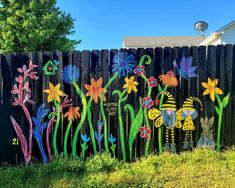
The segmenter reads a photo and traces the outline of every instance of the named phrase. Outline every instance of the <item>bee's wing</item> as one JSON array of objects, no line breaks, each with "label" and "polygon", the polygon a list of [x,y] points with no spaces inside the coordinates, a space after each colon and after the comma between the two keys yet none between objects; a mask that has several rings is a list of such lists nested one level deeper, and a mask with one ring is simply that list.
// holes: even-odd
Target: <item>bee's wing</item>
[{"label": "bee's wing", "polygon": [[148,113],[148,117],[150,120],[154,120],[161,115],[161,113],[158,109],[154,108],[153,108],[149,110]]}]

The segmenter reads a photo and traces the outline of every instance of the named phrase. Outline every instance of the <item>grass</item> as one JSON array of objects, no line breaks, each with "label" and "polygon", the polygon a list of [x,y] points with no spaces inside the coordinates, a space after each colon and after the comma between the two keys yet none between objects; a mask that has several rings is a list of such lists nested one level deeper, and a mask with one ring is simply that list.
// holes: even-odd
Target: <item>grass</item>
[{"label": "grass", "polygon": [[27,167],[22,166],[16,167],[0,168],[0,187],[9,188],[33,187],[34,188],[40,187],[44,188],[49,187],[61,188],[80,187],[88,188],[89,187],[164,187],[171,188],[175,187],[179,188],[184,187],[204,187],[235,187],[235,149],[230,149],[224,152],[219,153],[213,150],[201,150],[197,149],[192,152],[186,152],[179,154],[181,155],[175,154],[165,153],[160,156],[151,155],[147,158],[142,158],[134,163],[125,163],[104,155],[91,157],[84,162],[77,160],[66,160],[61,158],[53,162],[46,165],[38,164],[30,165]]}]

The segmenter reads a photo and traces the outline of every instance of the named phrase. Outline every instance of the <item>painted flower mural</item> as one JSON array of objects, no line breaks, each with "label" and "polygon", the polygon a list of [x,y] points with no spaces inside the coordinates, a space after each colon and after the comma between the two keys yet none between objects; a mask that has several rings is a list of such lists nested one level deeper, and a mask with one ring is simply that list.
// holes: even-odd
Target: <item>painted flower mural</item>
[{"label": "painted flower mural", "polygon": [[215,102],[215,97],[217,100],[217,106],[215,106],[215,110],[218,117],[217,134],[216,150],[219,151],[220,151],[221,145],[221,133],[222,127],[223,109],[228,105],[230,98],[230,93],[228,93],[222,100],[219,95],[222,95],[223,93],[223,92],[220,88],[216,87],[218,84],[218,79],[214,79],[213,82],[211,78],[208,78],[208,82],[202,82],[202,86],[206,89],[203,94],[203,95],[207,95],[209,94],[212,101],[213,102]]},{"label": "painted flower mural", "polygon": [[69,111],[65,113],[64,118],[66,118],[67,117],[70,122],[70,120],[74,121],[76,119],[80,118],[80,113],[79,112],[80,108],[78,107],[72,107],[72,105],[69,109]]},{"label": "painted flower mural", "polygon": [[123,89],[127,89],[127,93],[130,94],[132,91],[137,92],[138,91],[136,86],[138,85],[138,82],[134,80],[134,76],[129,77],[131,78],[126,77],[125,80],[126,83],[123,85]]},{"label": "painted flower mural", "polygon": [[152,88],[157,86],[158,82],[157,84],[157,79],[155,79],[152,75],[148,80],[148,87]]},{"label": "painted flower mural", "polygon": [[71,84],[78,81],[80,74],[78,67],[75,65],[68,65],[64,67],[63,72],[63,81],[67,83]]},{"label": "painted flower mural", "polygon": [[36,117],[33,117],[33,122],[35,126],[34,130],[33,131],[33,135],[36,140],[40,151],[43,159],[43,162],[46,163],[48,162],[47,157],[45,153],[45,151],[43,147],[43,131],[47,128],[48,122],[44,122],[43,124],[43,118],[45,118],[48,114],[50,110],[45,108],[45,104],[43,104],[38,107],[38,108]]},{"label": "painted flower mural", "polygon": [[14,106],[20,106],[23,111],[26,117],[29,124],[29,139],[28,143],[22,131],[22,129],[16,121],[14,117],[10,115],[10,119],[18,137],[20,141],[21,147],[24,157],[25,163],[26,165],[30,162],[32,153],[32,146],[33,128],[33,124],[31,116],[27,107],[26,104],[27,103],[33,104],[34,103],[31,98],[31,90],[29,86],[29,81],[27,80],[37,80],[39,77],[36,76],[37,72],[33,70],[38,66],[33,64],[30,60],[28,68],[25,64],[22,68],[18,68],[17,70],[20,74],[19,76],[15,78],[16,83],[18,84],[14,84],[13,89],[11,92],[14,97],[14,102],[11,104]]},{"label": "painted flower mural", "polygon": [[68,118],[68,123],[65,134],[64,141],[64,155],[66,159],[68,158],[67,145],[68,137],[72,124],[72,122],[76,119],[80,118],[80,114],[79,112],[80,108],[78,107],[76,107],[70,106],[69,111],[65,113],[64,118]]},{"label": "painted flower mural", "polygon": [[170,86],[176,87],[178,85],[178,81],[176,77],[175,76],[174,72],[170,71],[168,71],[167,74],[160,75],[159,78],[163,85],[165,86],[172,87]]},{"label": "painted flower mural", "polygon": [[61,101],[60,97],[66,96],[60,89],[60,84],[57,84],[55,87],[50,81],[49,84],[49,89],[44,90],[42,91],[48,94],[47,101],[48,99],[48,103],[53,102],[55,107],[56,121],[56,123],[53,135],[53,146],[55,157],[58,158],[57,140],[57,134],[60,122],[61,113],[60,102]]},{"label": "painted flower mural", "polygon": [[211,100],[214,102],[215,100],[215,96],[216,94],[221,95],[223,94],[223,92],[220,88],[216,87],[218,84],[218,79],[214,79],[213,82],[209,77],[207,83],[206,82],[202,82],[202,86],[206,89],[203,93],[203,95],[210,95]]},{"label": "painted flower mural", "polygon": [[188,80],[189,78],[193,78],[199,76],[194,72],[197,68],[196,66],[192,66],[192,58],[193,60],[192,56],[188,56],[188,57],[183,56],[180,62],[180,63],[179,67],[175,62],[174,65],[175,63],[175,68],[176,68],[179,75],[180,76]]},{"label": "painted flower mural", "polygon": [[154,103],[152,99],[150,98],[152,97],[144,97],[142,101],[142,106],[147,109],[148,109],[153,106]]},{"label": "painted flower mural", "polygon": [[[103,88],[102,87],[102,78],[99,78],[96,82],[94,78],[92,78],[91,81],[91,85],[87,84],[84,85],[85,87],[88,91],[86,94],[86,96],[91,96],[95,103],[98,103],[98,99],[102,97],[101,96],[102,94],[107,92],[107,90]],[[104,102],[106,100],[104,96],[103,98]]]},{"label": "painted flower mural", "polygon": [[119,55],[115,55],[113,59],[112,72],[119,75],[119,77],[124,77],[128,75],[128,73],[130,73],[132,72],[134,67],[135,67],[135,59],[134,55],[130,54],[127,52],[119,52]]},{"label": "painted flower mural", "polygon": [[144,74],[145,68],[144,66],[137,65],[135,69],[133,71],[137,76],[141,76],[141,74]]},{"label": "painted flower mural", "polygon": [[83,142],[82,144],[81,142],[82,151],[82,155],[81,157],[84,161],[85,159],[85,152],[88,148],[87,142],[88,143],[90,141],[90,137],[86,137],[88,136],[86,134],[82,134],[81,137],[81,138]]},{"label": "painted flower mural", "polygon": [[[154,70],[155,63],[159,59],[151,52],[147,48],[145,52],[151,54],[140,56],[139,51],[136,57],[128,51],[120,52],[115,56],[112,63],[112,53],[108,55],[102,56],[101,66],[105,58],[105,63],[110,64],[111,67],[105,67],[106,74],[94,71],[99,71],[99,62],[97,67],[92,65],[92,74],[86,72],[83,66],[81,72],[76,65],[70,65],[64,66],[63,61],[58,68],[59,72],[63,66],[62,76],[64,84],[56,82],[58,79],[54,77],[45,77],[52,82],[48,82],[48,88],[45,88],[45,83],[41,86],[39,82],[39,88],[43,87],[45,96],[37,101],[46,99],[49,105],[42,104],[33,106],[35,89],[31,86],[38,86],[34,80],[38,79],[37,72],[33,69],[37,67],[31,64],[28,66],[24,65],[16,70],[19,75],[15,79],[15,83],[11,92],[13,97],[12,105],[22,109],[25,115],[23,123],[27,120],[29,124],[29,134],[22,130],[22,125],[17,123],[18,119],[14,119],[13,115],[10,119],[16,132],[20,142],[26,164],[28,164],[32,155],[32,136],[34,137],[42,156],[43,162],[49,162],[53,157],[58,158],[60,150],[59,143],[63,146],[63,153],[66,159],[69,157],[70,145],[70,138],[71,136],[72,154],[73,159],[81,158],[85,160],[87,148],[91,147],[90,153],[96,154],[104,152],[111,156],[119,155],[124,161],[132,161],[135,155],[136,139],[145,138],[140,142],[145,144],[144,151],[144,155],[147,156],[151,145],[149,145],[152,141],[158,139],[158,148],[157,152],[162,153],[163,149],[168,150],[165,144],[168,144],[169,151],[176,151],[174,144],[183,143],[176,141],[174,133],[174,128],[182,128],[181,135],[185,132],[185,149],[193,149],[196,138],[193,131],[197,129],[196,123],[195,119],[203,115],[198,110],[202,105],[199,98],[195,97],[188,97],[184,89],[190,86],[190,93],[195,92],[190,78],[197,77],[196,71],[197,67],[192,66],[192,57],[183,57],[178,65],[174,67],[174,71],[169,71],[159,76],[159,72],[164,71],[161,66],[158,72]],[[223,98],[224,91],[220,89],[218,79],[213,79],[209,78],[204,82],[202,82],[203,96],[209,96],[210,102],[206,99],[206,107],[210,106],[212,102],[215,103],[215,111],[218,116],[215,120],[219,122],[216,124],[217,132],[213,135],[217,136],[216,149],[221,150],[221,133],[223,118],[223,109],[229,104],[230,94]],[[200,140],[199,145],[204,146],[206,142],[213,146],[213,136],[210,134],[211,128],[204,127],[203,134],[204,138]],[[44,136],[46,136],[46,143],[48,154],[44,149]],[[95,75],[89,80],[84,85],[84,80],[89,79],[89,75]],[[110,122],[119,127],[114,129],[110,126]],[[65,94],[68,90],[74,101]],[[177,72],[181,79],[180,83],[175,75]],[[211,108],[209,112],[205,111],[205,116],[211,113]],[[117,85],[120,90],[113,90]],[[26,134],[29,135],[28,139],[24,138]],[[194,107],[194,102],[200,103]],[[79,62],[72,62],[80,66]],[[111,99],[111,95],[118,95]],[[29,113],[32,108],[32,117]],[[136,66],[136,60],[140,61]],[[182,78],[188,79],[182,82]],[[114,81],[114,87],[110,87]],[[153,64],[151,56],[155,56],[153,59]],[[101,74],[103,77],[96,77]],[[77,96],[73,97],[76,91]],[[164,140],[164,147],[161,146]],[[110,75],[109,68],[112,69]],[[153,72],[153,76],[148,74]],[[121,149],[121,154],[117,149]],[[159,63],[159,67],[163,64]],[[176,100],[180,98],[180,102]],[[47,109],[50,105],[51,109]],[[118,148],[116,144],[120,144]],[[113,132],[117,130],[120,132]]]},{"label": "painted flower mural", "polygon": [[141,134],[140,133],[141,138],[147,138],[145,139],[150,140],[151,129],[149,128],[145,125],[144,126],[139,129],[139,130]]},{"label": "painted flower mural", "polygon": [[60,84],[57,84],[55,87],[50,81],[49,83],[49,89],[44,90],[43,92],[47,93],[48,94],[48,98],[47,99],[48,103],[55,101],[59,103],[60,103],[61,100],[60,97],[66,96],[60,89]]}]

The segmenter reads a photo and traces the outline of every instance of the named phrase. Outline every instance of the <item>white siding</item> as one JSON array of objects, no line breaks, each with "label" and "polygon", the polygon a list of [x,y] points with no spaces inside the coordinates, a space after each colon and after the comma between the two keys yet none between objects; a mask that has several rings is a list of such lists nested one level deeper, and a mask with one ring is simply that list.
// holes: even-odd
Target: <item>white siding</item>
[{"label": "white siding", "polygon": [[222,32],[221,39],[224,45],[225,44],[235,44],[235,24],[234,24],[223,31],[225,32],[223,34]]}]

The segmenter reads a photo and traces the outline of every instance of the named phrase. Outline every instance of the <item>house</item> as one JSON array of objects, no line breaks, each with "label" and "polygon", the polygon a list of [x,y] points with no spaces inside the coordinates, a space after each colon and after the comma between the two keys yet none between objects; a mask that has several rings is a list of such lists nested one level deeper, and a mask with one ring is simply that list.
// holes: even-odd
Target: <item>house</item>
[{"label": "house", "polygon": [[221,28],[207,37],[204,41],[203,41],[198,45],[209,45],[230,44],[235,44],[235,20],[226,25]]},{"label": "house", "polygon": [[42,70],[43,70],[45,75],[55,75],[58,69],[57,66],[57,62],[49,60],[45,65],[44,65]]},{"label": "house", "polygon": [[235,44],[235,20],[234,20],[208,36],[156,36],[150,37],[152,36],[142,37],[124,37],[123,42],[123,47],[126,48],[145,48],[160,47],[164,47],[185,46],[198,46],[203,45],[208,46],[208,45],[229,44]]}]

